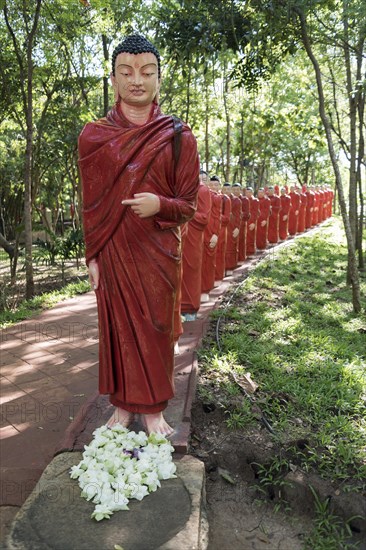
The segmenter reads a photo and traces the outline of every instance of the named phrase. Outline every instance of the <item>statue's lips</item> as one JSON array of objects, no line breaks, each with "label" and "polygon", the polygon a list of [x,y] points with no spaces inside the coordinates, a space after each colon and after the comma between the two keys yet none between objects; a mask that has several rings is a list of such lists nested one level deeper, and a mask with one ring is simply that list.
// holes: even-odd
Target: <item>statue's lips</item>
[{"label": "statue's lips", "polygon": [[137,89],[139,90],[130,90],[130,93],[135,96],[140,96],[144,94],[145,92],[145,90]]}]

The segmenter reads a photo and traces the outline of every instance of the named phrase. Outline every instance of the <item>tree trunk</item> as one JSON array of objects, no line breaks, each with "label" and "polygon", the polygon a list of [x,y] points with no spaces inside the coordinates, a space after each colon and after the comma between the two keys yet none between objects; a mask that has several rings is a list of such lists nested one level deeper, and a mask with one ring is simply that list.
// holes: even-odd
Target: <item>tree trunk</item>
[{"label": "tree trunk", "polygon": [[185,121],[187,124],[189,120],[190,104],[190,90],[192,71],[192,67],[189,58],[188,69],[187,89],[186,98],[186,110]]},{"label": "tree trunk", "polygon": [[[24,214],[25,236],[25,256],[26,278],[26,299],[33,297],[34,293],[33,267],[32,256],[32,171],[33,149],[33,53],[34,39],[36,34],[39,18],[42,0],[37,0],[34,18],[32,28],[27,37],[27,105],[26,116],[26,146],[24,172],[25,195],[24,196]],[[26,12],[23,15],[26,24]]]},{"label": "tree trunk", "polygon": [[[350,142],[349,147],[350,166],[349,175],[349,217],[350,227],[354,243],[356,243],[357,237],[357,184],[356,161],[357,144],[356,135],[357,100],[357,94],[354,93],[352,79],[350,54],[349,43],[347,4],[347,0],[343,0],[343,23],[344,35],[343,48],[346,76],[346,83],[349,106],[349,111],[348,115],[349,119]],[[352,267],[348,264],[348,272],[347,281],[350,285],[352,276]]]},{"label": "tree trunk", "polygon": [[299,8],[297,12],[300,21],[301,37],[305,50],[313,66],[316,78],[319,104],[319,112],[326,135],[327,143],[335,177],[342,217],[347,241],[349,274],[351,279],[353,309],[355,313],[360,313],[361,309],[360,288],[359,276],[357,268],[355,249],[355,244],[352,232],[350,221],[348,217],[342,179],[334,148],[331,130],[331,123],[326,113],[323,84],[320,66],[313,52],[309,37],[306,19],[304,14]]},{"label": "tree trunk", "polygon": [[11,259],[13,259],[14,255],[14,247],[9,243],[1,232],[0,233],[0,246],[6,251],[10,258]]},{"label": "tree trunk", "polygon": [[209,161],[210,153],[209,146],[210,142],[209,137],[209,92],[207,79],[205,76],[205,169],[208,174],[209,170]]},{"label": "tree trunk", "polygon": [[239,167],[240,165],[239,181],[242,186],[243,184],[244,162],[245,161],[244,154],[244,112],[241,112],[240,127],[240,162]]},{"label": "tree trunk", "polygon": [[231,128],[230,113],[227,100],[228,94],[228,80],[226,72],[226,60],[224,60],[223,90],[223,98],[224,106],[226,121],[226,161],[225,178],[226,182],[230,182],[231,146]]}]

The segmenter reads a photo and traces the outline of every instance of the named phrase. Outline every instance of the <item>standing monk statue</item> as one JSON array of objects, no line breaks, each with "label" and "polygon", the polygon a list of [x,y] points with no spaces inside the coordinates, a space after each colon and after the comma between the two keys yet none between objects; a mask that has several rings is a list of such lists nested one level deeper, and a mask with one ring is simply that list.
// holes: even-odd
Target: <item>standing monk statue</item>
[{"label": "standing monk statue", "polygon": [[[129,35],[113,51],[111,78],[115,95],[115,104],[106,117],[86,125],[79,138],[79,162],[83,188],[83,207],[86,257],[91,283],[96,293],[99,325],[99,392],[110,395],[110,401],[116,408],[108,423],[110,427],[117,423],[127,426],[133,421],[135,414],[140,414],[146,431],[170,435],[173,431],[164,418],[162,412],[174,394],[173,364],[174,360],[173,315],[181,262],[180,237],[180,225],[194,216],[199,178],[199,165],[196,141],[189,128],[175,118],[162,114],[158,102],[160,82],[160,55],[154,46],[142,35]],[[175,151],[178,134],[180,142],[179,160]]]}]

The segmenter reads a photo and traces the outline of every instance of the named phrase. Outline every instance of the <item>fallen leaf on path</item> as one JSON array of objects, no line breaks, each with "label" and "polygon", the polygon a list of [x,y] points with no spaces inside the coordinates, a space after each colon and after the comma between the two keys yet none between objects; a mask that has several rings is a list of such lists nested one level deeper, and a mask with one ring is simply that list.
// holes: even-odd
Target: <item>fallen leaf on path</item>
[{"label": "fallen leaf on path", "polygon": [[251,378],[251,374],[248,372],[240,376],[235,376],[234,378],[237,384],[248,393],[253,393],[257,390],[258,386],[258,384],[254,382]]},{"label": "fallen leaf on path", "polygon": [[226,481],[231,484],[236,484],[235,480],[233,478],[228,470],[224,469],[219,467],[218,470],[219,475]]}]

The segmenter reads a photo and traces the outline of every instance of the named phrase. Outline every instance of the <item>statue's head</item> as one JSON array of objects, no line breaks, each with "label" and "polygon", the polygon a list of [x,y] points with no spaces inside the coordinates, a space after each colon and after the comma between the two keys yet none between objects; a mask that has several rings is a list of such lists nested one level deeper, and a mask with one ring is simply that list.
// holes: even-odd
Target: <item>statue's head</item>
[{"label": "statue's head", "polygon": [[286,195],[286,191],[287,191],[285,187],[282,187],[280,191],[281,193],[281,195]]},{"label": "statue's head", "polygon": [[257,196],[259,198],[263,198],[265,195],[265,191],[263,187],[261,187],[258,189]]},{"label": "statue's head", "polygon": [[223,194],[230,195],[232,190],[231,184],[229,182],[225,182],[222,187],[222,190]]},{"label": "statue's head", "polygon": [[208,186],[209,184],[209,176],[205,170],[201,169],[200,171],[199,178],[200,182],[203,184]]},{"label": "statue's head", "polygon": [[152,43],[143,36],[138,34],[133,34],[128,36],[120,43],[115,48],[112,55],[112,67],[111,78],[115,93],[115,100],[119,99],[132,105],[147,105],[157,100],[161,77],[160,58],[159,52]]},{"label": "statue's head", "polygon": [[273,186],[269,186],[268,189],[268,194],[269,196],[273,196],[274,194],[274,188]]},{"label": "statue's head", "polygon": [[215,191],[218,192],[221,188],[220,178],[216,175],[212,175],[210,179],[210,188]]},{"label": "statue's head", "polygon": [[242,191],[241,184],[239,183],[233,183],[232,186],[232,193],[237,197],[239,197],[240,196]]},{"label": "statue's head", "polygon": [[253,195],[253,187],[251,186],[247,186],[245,190],[245,196],[250,197],[254,196]]}]

